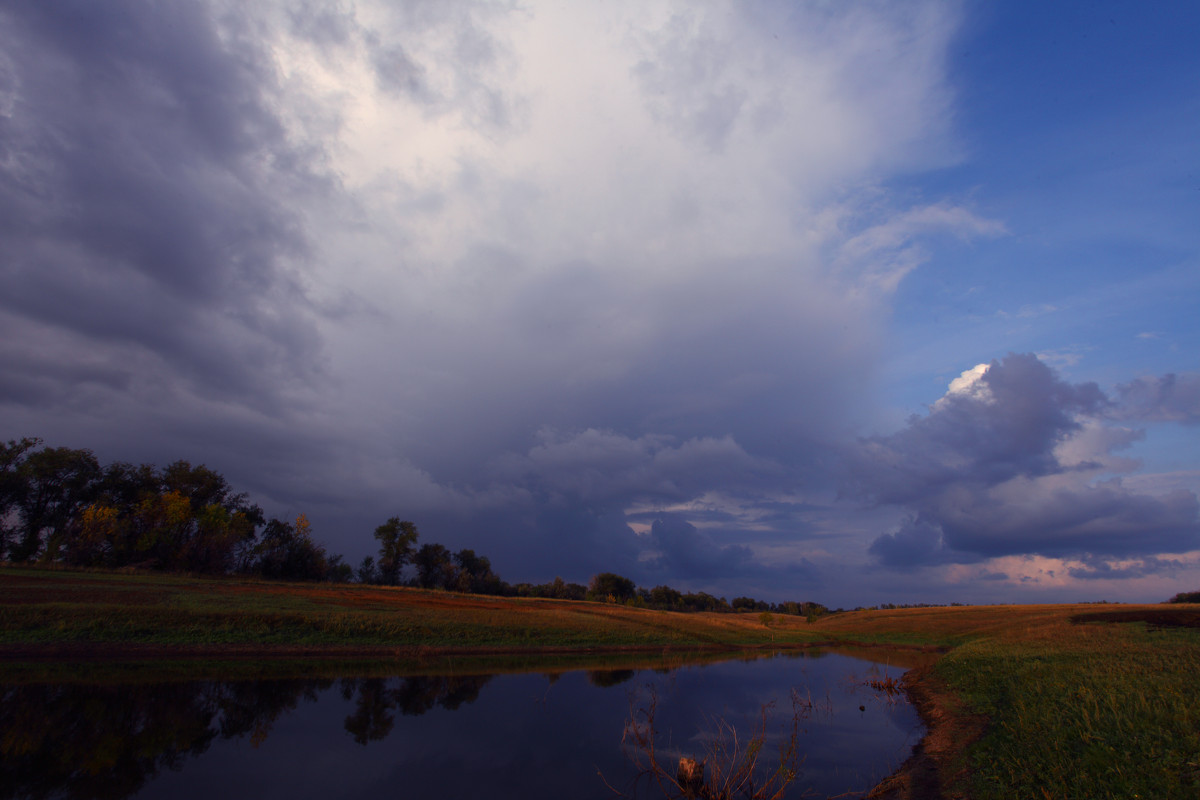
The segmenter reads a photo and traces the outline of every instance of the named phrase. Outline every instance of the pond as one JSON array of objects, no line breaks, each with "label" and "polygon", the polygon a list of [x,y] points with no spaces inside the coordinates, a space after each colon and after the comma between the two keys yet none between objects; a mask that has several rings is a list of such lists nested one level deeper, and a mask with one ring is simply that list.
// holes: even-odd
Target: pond
[{"label": "pond", "polygon": [[663,797],[634,765],[647,759],[626,734],[647,731],[647,713],[652,711],[657,760],[673,775],[680,756],[699,757],[718,731],[735,729],[743,746],[763,730],[762,764],[778,766],[780,746],[795,740],[800,758],[798,778],[789,786],[788,797],[841,795],[867,791],[902,762],[923,733],[916,712],[903,699],[867,684],[898,677],[904,670],[837,654],[808,652],[662,668],[504,674],[87,684],[25,684],[0,687],[0,797],[199,798],[250,796],[291,800],[340,797],[565,798]]}]

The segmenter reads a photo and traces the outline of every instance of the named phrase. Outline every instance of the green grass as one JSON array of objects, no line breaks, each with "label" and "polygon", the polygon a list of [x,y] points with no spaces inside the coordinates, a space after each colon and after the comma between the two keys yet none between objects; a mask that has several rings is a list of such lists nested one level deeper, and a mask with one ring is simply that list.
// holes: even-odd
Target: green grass
[{"label": "green grass", "polygon": [[[1074,606],[1020,606],[880,611],[833,616],[816,626],[833,635],[876,641],[924,642],[952,648],[935,665],[934,672],[957,696],[962,712],[987,717],[985,733],[964,755],[967,777],[958,789],[979,800],[1021,798],[1094,800],[1144,798],[1200,798],[1200,628],[1147,629],[1146,623],[1072,622],[1072,617],[1137,607],[1078,605]],[[1155,616],[1165,613],[1161,605],[1142,608]],[[1194,613],[1195,607],[1178,609],[1179,614]]]},{"label": "green grass", "polygon": [[1096,800],[1107,798],[1200,798],[1200,696],[1195,687],[1200,662],[1200,636],[1190,631],[1147,632],[1143,625],[1122,625],[1107,642],[1097,643],[1025,643],[983,640],[959,647],[938,664],[938,672],[956,689],[968,708],[992,720],[987,733],[970,754],[973,795],[979,798],[1045,797]]}]

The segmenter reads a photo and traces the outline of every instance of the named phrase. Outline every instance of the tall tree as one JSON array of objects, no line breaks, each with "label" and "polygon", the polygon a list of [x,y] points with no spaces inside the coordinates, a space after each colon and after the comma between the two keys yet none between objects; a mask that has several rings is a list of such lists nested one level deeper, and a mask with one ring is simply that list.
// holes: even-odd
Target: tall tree
[{"label": "tall tree", "polygon": [[502,582],[492,569],[489,558],[477,555],[472,549],[464,549],[454,554],[454,561],[459,569],[458,579],[456,588],[460,591],[484,594],[500,594],[502,589]]},{"label": "tall tree", "polygon": [[398,585],[403,567],[410,562],[419,534],[415,524],[408,521],[402,521],[397,517],[392,517],[384,524],[375,529],[374,538],[380,542],[380,555],[378,564],[379,582],[389,585]]},{"label": "tall tree", "polygon": [[311,536],[311,525],[304,514],[300,514],[294,524],[275,519],[269,521],[255,550],[256,558],[252,569],[265,577],[295,580],[320,580],[325,577],[328,567],[324,548],[314,542]]},{"label": "tall tree", "polygon": [[12,541],[17,537],[20,528],[15,519],[28,490],[28,477],[22,466],[28,452],[41,444],[41,440],[36,438],[23,438],[19,440],[12,440],[0,445],[0,558],[4,557]]},{"label": "tall tree", "polygon": [[358,582],[364,584],[371,584],[378,583],[378,572],[373,557],[368,555],[362,561],[356,572],[356,577]]},{"label": "tall tree", "polygon": [[414,562],[417,568],[419,585],[425,588],[456,588],[457,571],[450,552],[444,545],[433,543],[428,543],[421,546],[414,558]]},{"label": "tall tree", "polygon": [[90,450],[63,448],[45,448],[26,455],[17,469],[22,485],[21,495],[16,504],[20,515],[20,540],[9,550],[13,560],[32,560],[41,553],[44,536],[49,552],[45,555],[54,559],[66,540],[69,525],[77,512],[89,503],[101,473],[99,463]]}]

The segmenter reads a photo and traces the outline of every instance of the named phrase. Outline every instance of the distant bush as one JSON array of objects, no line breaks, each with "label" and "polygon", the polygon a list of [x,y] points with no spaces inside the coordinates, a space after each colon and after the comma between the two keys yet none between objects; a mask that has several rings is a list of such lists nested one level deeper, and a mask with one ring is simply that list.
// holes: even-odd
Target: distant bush
[{"label": "distant bush", "polygon": [[1200,591],[1194,592],[1182,592],[1177,594],[1168,601],[1171,603],[1200,603]]}]

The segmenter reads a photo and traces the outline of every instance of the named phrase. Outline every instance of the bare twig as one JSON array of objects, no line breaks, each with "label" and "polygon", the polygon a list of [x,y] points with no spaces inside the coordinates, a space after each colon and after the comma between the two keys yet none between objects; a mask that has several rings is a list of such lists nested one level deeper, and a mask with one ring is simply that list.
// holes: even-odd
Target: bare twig
[{"label": "bare twig", "polygon": [[695,798],[699,800],[731,800],[737,796],[753,800],[779,800],[800,774],[799,768],[803,760],[799,752],[800,723],[813,712],[814,703],[793,691],[791,729],[781,745],[777,763],[765,774],[760,765],[766,740],[768,719],[773,703],[762,706],[759,722],[748,739],[741,736],[735,726],[723,719],[712,719],[710,732],[702,738],[702,758],[682,757],[675,766],[661,759],[657,747],[658,732],[655,727],[657,696],[652,688],[647,705],[638,708],[630,698],[630,713],[621,742],[638,773],[636,781],[648,776],[666,798]]}]

